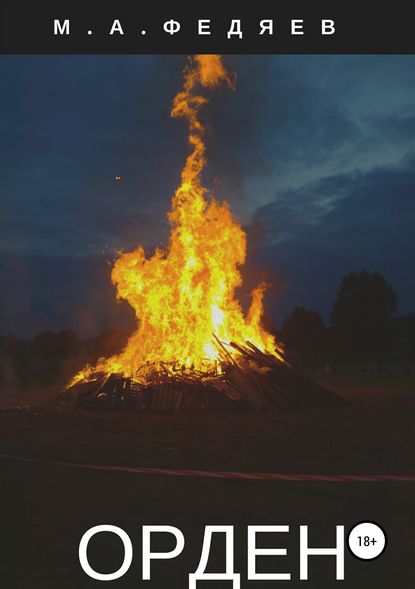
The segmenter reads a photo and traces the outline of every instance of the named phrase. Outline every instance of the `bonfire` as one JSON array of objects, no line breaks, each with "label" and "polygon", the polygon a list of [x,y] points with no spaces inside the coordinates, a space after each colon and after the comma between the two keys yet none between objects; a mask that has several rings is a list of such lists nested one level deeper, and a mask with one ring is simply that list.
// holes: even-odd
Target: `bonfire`
[{"label": "bonfire", "polygon": [[187,124],[190,151],[181,174],[181,182],[173,197],[168,218],[170,225],[170,237],[166,249],[159,248],[147,259],[142,245],[130,252],[121,253],[114,264],[111,277],[119,298],[127,301],[135,311],[137,327],[120,354],[102,359],[94,366],[87,366],[74,377],[69,389],[78,391],[81,399],[88,401],[101,399],[107,402],[132,401],[142,408],[173,410],[198,407],[208,408],[213,391],[234,401],[242,400],[257,410],[334,403],[337,398],[309,380],[286,362],[282,346],[262,325],[265,284],[259,284],[252,293],[249,311],[245,314],[235,295],[236,289],[242,285],[242,270],[246,257],[246,234],[226,202],[218,202],[203,185],[201,176],[206,164],[205,127],[200,118],[200,111],[207,100],[208,92],[221,86],[234,88],[233,76],[227,71],[219,55],[197,55],[190,58],[185,68],[183,87],[174,99],[171,114],[175,118],[184,118]]}]

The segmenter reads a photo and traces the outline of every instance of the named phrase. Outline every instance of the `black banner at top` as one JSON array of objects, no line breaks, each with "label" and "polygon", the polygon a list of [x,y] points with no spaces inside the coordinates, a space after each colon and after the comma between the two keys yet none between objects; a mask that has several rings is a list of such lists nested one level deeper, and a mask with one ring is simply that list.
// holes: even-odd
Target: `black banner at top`
[{"label": "black banner at top", "polygon": [[332,3],[324,5],[312,1],[305,7],[289,2],[276,2],[266,7],[254,2],[243,8],[231,10],[226,6],[218,16],[217,7],[196,3],[186,12],[173,2],[166,8],[155,3],[150,5],[136,2],[116,3],[100,7],[91,3],[80,7],[68,2],[38,3],[23,6],[17,2],[2,5],[0,15],[0,53],[138,53],[290,53],[415,53],[415,43],[409,2],[404,10],[396,4],[373,7],[363,5],[351,7],[349,3]]}]

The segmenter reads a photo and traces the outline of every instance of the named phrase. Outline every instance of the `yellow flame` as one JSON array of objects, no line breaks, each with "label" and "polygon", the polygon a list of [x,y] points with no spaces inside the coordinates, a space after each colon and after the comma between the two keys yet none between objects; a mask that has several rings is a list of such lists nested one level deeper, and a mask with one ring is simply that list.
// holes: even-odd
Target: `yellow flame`
[{"label": "yellow flame", "polygon": [[77,375],[75,381],[83,379],[96,370],[121,374],[145,383],[149,367],[174,363],[199,370],[206,370],[217,364],[218,351],[213,341],[213,333],[224,342],[234,341],[244,343],[249,340],[262,350],[274,353],[277,347],[273,336],[261,327],[264,286],[260,285],[253,291],[251,307],[246,317],[234,295],[236,289],[242,282],[240,271],[246,256],[246,234],[233,216],[227,203],[220,203],[208,195],[201,181],[201,173],[206,163],[203,125],[199,118],[199,110],[208,99],[197,92],[197,88],[214,88],[223,83],[232,87],[231,78],[218,55],[198,55],[190,58],[184,72],[183,88],[174,99],[171,116],[185,118],[189,128],[188,139],[191,149],[181,176],[181,183],[172,199],[172,205],[168,216],[171,227],[170,241],[166,250],[157,249],[152,257],[147,258],[141,245],[131,252],[121,254],[115,263],[112,272],[112,281],[116,287],[118,298],[127,300],[135,312],[139,325],[120,354],[100,361],[95,368],[88,367]]}]

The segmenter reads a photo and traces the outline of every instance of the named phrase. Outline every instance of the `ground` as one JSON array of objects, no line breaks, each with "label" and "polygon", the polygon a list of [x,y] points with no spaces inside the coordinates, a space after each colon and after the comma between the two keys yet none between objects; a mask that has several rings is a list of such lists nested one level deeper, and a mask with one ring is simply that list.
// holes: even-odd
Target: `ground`
[{"label": "ground", "polygon": [[[299,582],[299,524],[309,524],[312,543],[317,546],[334,546],[334,525],[343,524],[347,529],[360,520],[376,520],[386,528],[389,543],[385,555],[373,562],[358,561],[347,552],[344,588],[408,588],[414,586],[415,577],[412,529],[415,525],[415,483],[316,483],[194,479],[92,471],[42,463],[23,463],[1,458],[0,515],[1,587],[16,589],[82,589],[101,585],[89,579],[79,567],[77,553],[80,537],[91,526],[107,522],[124,527],[133,541],[135,553],[132,569],[111,587],[132,588],[143,586],[174,589],[187,587],[187,574],[195,569],[199,561],[204,525],[234,524],[236,536],[236,570],[242,574],[242,588],[296,587],[331,588],[338,586],[334,579],[334,559],[322,556],[311,561],[309,582]],[[324,380],[354,402],[347,408],[325,412],[289,412],[276,414],[156,415],[121,412],[98,412],[58,411],[50,405],[39,410],[0,411],[0,453],[48,460],[100,464],[291,473],[392,474],[415,474],[414,427],[415,390],[412,384],[361,379],[359,384],[327,375]],[[287,524],[292,530],[287,537],[272,538],[273,546],[288,547],[288,557],[264,557],[260,562],[260,571],[292,572],[292,582],[246,582],[246,525]],[[141,581],[140,528],[144,524],[174,524],[185,533],[186,547],[182,557],[154,565],[151,583]],[[103,572],[117,569],[122,555],[117,543],[109,538],[95,543],[88,552],[92,563]],[[212,554],[212,570],[223,568],[224,547],[219,542]],[[199,583],[203,587],[231,587],[231,582]]]}]

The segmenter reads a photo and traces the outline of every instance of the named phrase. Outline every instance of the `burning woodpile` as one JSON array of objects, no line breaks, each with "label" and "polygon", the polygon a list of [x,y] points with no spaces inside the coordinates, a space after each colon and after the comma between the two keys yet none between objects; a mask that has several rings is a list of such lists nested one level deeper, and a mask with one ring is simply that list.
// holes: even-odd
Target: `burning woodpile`
[{"label": "burning woodpile", "polygon": [[190,152],[182,172],[180,185],[174,194],[168,218],[171,228],[169,243],[165,249],[158,248],[150,258],[146,257],[143,247],[139,246],[131,252],[121,253],[113,265],[112,278],[119,299],[127,300],[136,313],[137,328],[120,354],[100,360],[96,366],[87,366],[75,376],[66,393],[74,393],[82,404],[131,405],[144,409],[183,411],[189,409],[207,409],[216,397],[242,402],[259,411],[300,407],[315,407],[335,405],[340,402],[337,397],[313,383],[286,362],[282,348],[273,335],[264,329],[262,320],[265,285],[261,284],[252,291],[250,309],[245,314],[234,293],[242,283],[241,269],[246,259],[246,234],[226,202],[218,202],[202,184],[202,174],[206,163],[205,128],[200,119],[199,110],[208,100],[206,92],[222,85],[233,88],[233,80],[218,55],[198,55],[191,58],[184,72],[184,86],[174,99],[170,116],[186,119]]},{"label": "burning woodpile", "polygon": [[211,411],[212,407],[236,407],[240,404],[255,411],[271,411],[299,409],[320,409],[344,406],[346,401],[311,380],[302,372],[272,355],[263,352],[249,342],[243,345],[232,342],[228,346],[216,338],[220,359],[216,369],[204,372],[182,366],[160,366],[151,370],[148,382],[144,384],[136,380],[115,374],[96,373],[91,376],[91,380],[75,383],[70,389],[75,395],[77,405],[88,408],[130,408],[162,412]]}]

